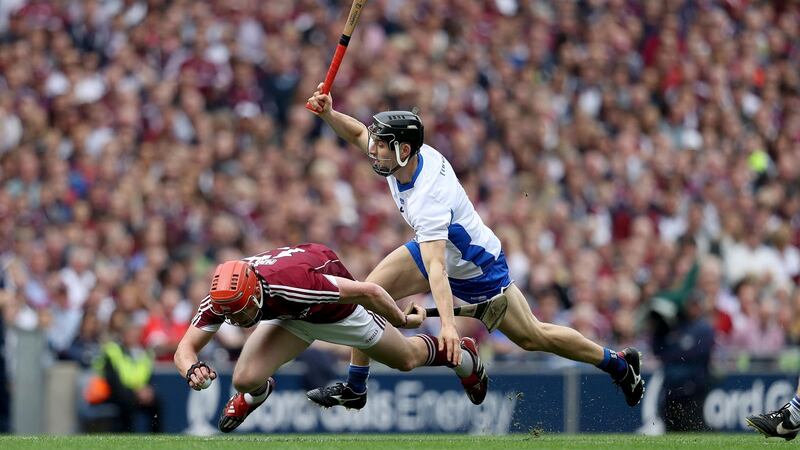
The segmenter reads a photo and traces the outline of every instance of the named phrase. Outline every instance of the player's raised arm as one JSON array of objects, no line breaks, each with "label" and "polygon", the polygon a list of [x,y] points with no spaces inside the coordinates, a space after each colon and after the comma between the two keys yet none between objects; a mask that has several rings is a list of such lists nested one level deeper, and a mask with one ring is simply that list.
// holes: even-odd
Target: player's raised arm
[{"label": "player's raised arm", "polygon": [[212,380],[216,379],[217,375],[213,369],[203,362],[198,360],[198,354],[208,343],[216,333],[202,330],[194,326],[190,326],[187,330],[177,347],[174,356],[174,362],[179,373],[187,379],[187,382],[192,389],[198,390],[203,389],[209,386]]},{"label": "player's raised arm", "polygon": [[420,249],[423,261],[429,276],[431,292],[441,317],[441,329],[439,339],[440,350],[444,347],[450,361],[456,365],[460,363],[461,354],[460,350],[460,339],[455,324],[453,309],[452,291],[449,284],[448,277],[445,267],[445,240],[433,240],[420,243]]},{"label": "player's raised arm", "polygon": [[339,277],[335,277],[340,293],[340,303],[360,304],[367,309],[384,317],[397,328],[418,328],[425,318],[425,310],[413,304],[407,313],[400,310],[391,296],[381,287],[375,283],[355,281]]},{"label": "player's raised arm", "polygon": [[356,146],[365,154],[368,150],[368,146],[369,140],[367,128],[364,124],[352,117],[337,111],[332,108],[332,96],[321,92],[322,84],[321,82],[312,96],[308,99],[308,103],[314,110],[313,112],[323,119],[336,133],[339,137]]}]

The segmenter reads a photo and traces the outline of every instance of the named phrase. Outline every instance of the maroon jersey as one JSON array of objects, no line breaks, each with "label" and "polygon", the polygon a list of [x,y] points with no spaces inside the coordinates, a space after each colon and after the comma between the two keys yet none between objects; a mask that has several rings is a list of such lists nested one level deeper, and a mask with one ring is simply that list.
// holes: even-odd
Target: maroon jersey
[{"label": "maroon jersey", "polygon": [[[343,319],[355,311],[356,305],[339,303],[340,296],[339,289],[331,277],[354,278],[332,250],[323,245],[311,243],[290,247],[283,247],[243,259],[253,267],[259,278],[264,296],[261,320],[280,319],[290,319],[303,320],[314,323],[332,323]],[[208,331],[216,331],[224,321],[224,316],[213,313],[210,307],[210,297],[206,297],[201,304],[192,322],[195,327]]]}]

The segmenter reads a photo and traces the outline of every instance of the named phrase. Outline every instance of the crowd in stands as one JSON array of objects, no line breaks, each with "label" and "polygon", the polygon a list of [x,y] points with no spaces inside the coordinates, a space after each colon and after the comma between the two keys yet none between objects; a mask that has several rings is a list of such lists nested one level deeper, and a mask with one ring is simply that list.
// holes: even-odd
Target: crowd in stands
[{"label": "crowd in stands", "polygon": [[[719,352],[776,355],[800,340],[800,3],[745,0],[369,0],[333,87],[334,108],[368,122],[375,111],[419,107],[427,143],[447,156],[486,223],[501,237],[515,283],[533,298],[531,306],[540,320],[567,324],[606,346],[648,345],[647,313],[654,298],[667,298],[680,308],[687,294],[702,293],[705,314],[714,324]],[[141,327],[141,346],[167,362],[209,286],[209,274],[218,262],[293,243],[321,242],[335,249],[356,277],[363,279],[381,258],[413,236],[389,196],[385,180],[373,173],[364,155],[341,141],[303,105],[325,74],[351,2],[343,0],[3,0],[0,4],[0,306],[7,329],[41,329],[56,356],[90,365],[102,344],[132,322]],[[529,359],[500,335],[487,336],[471,321],[463,321],[463,333],[475,333],[497,358]],[[224,327],[211,351],[221,358],[235,358],[247,333]]]}]

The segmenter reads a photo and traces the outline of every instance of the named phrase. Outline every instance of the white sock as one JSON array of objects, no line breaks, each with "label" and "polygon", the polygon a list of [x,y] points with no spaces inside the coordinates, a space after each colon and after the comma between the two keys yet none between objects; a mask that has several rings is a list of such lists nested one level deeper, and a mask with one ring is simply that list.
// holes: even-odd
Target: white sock
[{"label": "white sock", "polygon": [[466,350],[462,349],[462,355],[461,362],[458,366],[454,367],[454,369],[457,375],[462,378],[467,376],[471,374],[474,367],[474,363],[472,355]]},{"label": "white sock", "polygon": [[790,421],[794,425],[800,424],[800,396],[796,395],[789,403],[789,409],[791,414]]},{"label": "white sock", "polygon": [[[250,393],[245,393],[244,396],[246,403],[252,405],[261,402],[266,399],[269,393],[269,388],[268,383],[263,386],[263,390],[260,394],[254,395]],[[253,392],[257,392],[262,389],[260,389]]]}]

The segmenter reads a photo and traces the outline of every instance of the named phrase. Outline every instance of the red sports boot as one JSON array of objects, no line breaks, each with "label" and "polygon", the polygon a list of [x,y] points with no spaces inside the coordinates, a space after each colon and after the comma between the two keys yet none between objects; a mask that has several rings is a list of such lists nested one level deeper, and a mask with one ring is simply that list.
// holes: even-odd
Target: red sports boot
[{"label": "red sports boot", "polygon": [[467,395],[473,404],[478,405],[484,401],[488,390],[488,376],[478,354],[478,348],[476,343],[471,337],[461,337],[461,348],[469,352],[473,359],[473,369],[471,374],[465,377],[461,378],[461,382]]},{"label": "red sports boot", "polygon": [[260,402],[253,404],[249,404],[245,401],[244,394],[240,392],[235,393],[226,404],[218,423],[219,430],[225,433],[229,433],[238,427],[245,419],[249,414],[265,402],[275,387],[275,381],[271,376],[267,381],[267,396]]}]

